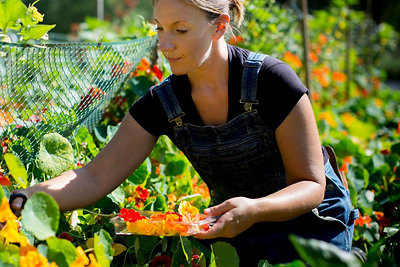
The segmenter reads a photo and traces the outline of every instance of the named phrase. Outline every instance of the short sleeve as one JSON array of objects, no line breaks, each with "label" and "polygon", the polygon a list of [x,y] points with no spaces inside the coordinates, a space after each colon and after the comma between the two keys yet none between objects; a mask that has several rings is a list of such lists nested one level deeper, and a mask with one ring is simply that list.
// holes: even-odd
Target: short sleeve
[{"label": "short sleeve", "polygon": [[259,81],[262,87],[259,86],[260,94],[260,98],[264,103],[261,108],[264,114],[269,118],[269,122],[274,129],[275,129],[283,122],[302,96],[306,93],[308,94],[308,89],[303,85],[298,76],[290,66],[279,60],[272,58],[267,58],[264,62],[262,69],[260,71]]},{"label": "short sleeve", "polygon": [[146,94],[141,97],[133,104],[129,110],[129,112],[136,121],[147,131],[154,136],[158,137],[163,134],[166,127],[164,124],[168,121],[164,111],[160,102],[157,95],[153,89],[150,89]]}]

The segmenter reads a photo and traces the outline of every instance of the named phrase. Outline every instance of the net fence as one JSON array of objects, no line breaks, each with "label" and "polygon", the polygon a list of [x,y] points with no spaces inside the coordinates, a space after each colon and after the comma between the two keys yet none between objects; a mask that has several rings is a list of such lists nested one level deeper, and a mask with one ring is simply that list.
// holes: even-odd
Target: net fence
[{"label": "net fence", "polygon": [[12,140],[12,147],[21,157],[26,159],[35,156],[41,137],[47,133],[57,132],[66,137],[70,136],[77,126],[83,125],[91,129],[98,123],[104,110],[122,86],[141,59],[153,52],[156,42],[155,36],[118,42],[102,43],[50,43],[35,45],[0,43],[0,135],[1,141]]}]

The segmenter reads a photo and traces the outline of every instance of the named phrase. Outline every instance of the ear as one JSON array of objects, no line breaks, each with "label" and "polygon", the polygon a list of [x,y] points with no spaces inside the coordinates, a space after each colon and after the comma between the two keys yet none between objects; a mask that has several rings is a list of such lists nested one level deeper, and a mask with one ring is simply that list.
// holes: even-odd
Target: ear
[{"label": "ear", "polygon": [[225,33],[227,29],[229,24],[230,18],[228,14],[223,13],[223,14],[220,15],[216,22],[216,29],[213,38],[214,42],[215,41],[219,40]]}]

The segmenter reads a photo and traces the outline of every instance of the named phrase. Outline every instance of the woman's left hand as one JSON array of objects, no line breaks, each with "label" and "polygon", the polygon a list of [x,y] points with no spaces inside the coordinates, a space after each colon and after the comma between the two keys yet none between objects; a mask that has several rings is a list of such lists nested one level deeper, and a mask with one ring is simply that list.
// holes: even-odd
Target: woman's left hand
[{"label": "woman's left hand", "polygon": [[211,207],[205,210],[205,214],[212,216],[220,216],[217,222],[208,230],[205,232],[193,236],[200,239],[208,239],[220,237],[224,237],[231,238],[236,236],[246,230],[256,222],[256,218],[255,214],[256,208],[256,200],[244,197],[234,197],[236,198],[229,199],[223,202],[222,204]]}]

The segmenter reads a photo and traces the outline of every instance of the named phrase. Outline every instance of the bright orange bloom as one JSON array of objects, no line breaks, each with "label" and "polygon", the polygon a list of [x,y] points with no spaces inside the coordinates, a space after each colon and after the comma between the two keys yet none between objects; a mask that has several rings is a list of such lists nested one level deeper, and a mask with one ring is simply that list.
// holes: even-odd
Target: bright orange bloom
[{"label": "bright orange bloom", "polygon": [[353,163],[353,157],[351,156],[346,156],[343,160],[343,164],[339,170],[344,172],[346,175],[348,172],[348,166]]},{"label": "bright orange bloom", "polygon": [[319,94],[316,92],[312,92],[312,100],[314,101],[318,101],[320,98]]},{"label": "bright orange bloom", "polygon": [[4,177],[4,175],[0,173],[0,185],[5,186],[10,186],[11,184],[9,177],[6,174]]},{"label": "bright orange bloom", "polygon": [[79,245],[76,249],[77,254],[77,258],[75,260],[71,265],[70,267],[83,267],[89,264],[89,260],[84,251]]},{"label": "bright orange bloom", "polygon": [[209,187],[208,189],[207,185],[203,182],[199,184],[198,183],[198,177],[195,175],[192,180],[192,185],[193,193],[202,195],[203,198],[208,199],[210,198]]},{"label": "bright orange bloom", "polygon": [[319,62],[318,61],[318,57],[317,54],[311,51],[309,53],[309,57],[311,60],[312,61],[315,63]]},{"label": "bright orange bloom", "polygon": [[3,197],[0,208],[0,222],[12,221],[17,219],[17,218],[13,212],[11,211],[9,203],[7,198],[5,197]]},{"label": "bright orange bloom", "polygon": [[20,256],[24,256],[30,251],[37,251],[36,247],[33,246],[28,243],[26,245],[22,246],[20,246],[19,250],[19,254]]},{"label": "bright orange bloom", "polygon": [[328,39],[324,34],[320,34],[318,39],[320,44],[323,45],[325,45],[327,43]]},{"label": "bright orange bloom", "polygon": [[374,101],[377,106],[377,107],[382,108],[383,106],[383,101],[381,99],[377,98],[375,98]]},{"label": "bright orange bloom", "polygon": [[[36,251],[29,251],[25,256],[21,256],[19,262],[19,266],[22,267],[49,267],[48,259]],[[55,267],[57,266],[53,261],[50,265],[50,267]]]},{"label": "bright orange bloom", "polygon": [[377,211],[372,212],[375,214],[379,222],[379,223],[380,232],[383,232],[383,229],[386,227],[390,226],[391,223],[389,219],[385,216],[383,212]]},{"label": "bright orange bloom", "polygon": [[332,74],[332,79],[337,82],[345,82],[346,80],[346,75],[344,73],[336,71],[333,71]]},{"label": "bright orange bloom", "polygon": [[229,40],[229,44],[234,45],[238,45],[236,44],[242,43],[244,42],[244,38],[243,37],[239,35],[240,36],[234,36]]},{"label": "bright orange bloom", "polygon": [[90,255],[89,253],[90,263],[88,266],[89,267],[101,267],[101,266],[97,261],[94,255],[91,253]]},{"label": "bright orange bloom", "polygon": [[359,218],[358,218],[354,221],[354,225],[357,226],[357,225],[362,226],[366,225],[365,224],[369,227],[372,220],[371,219],[369,215],[367,214],[366,213],[363,217],[359,211]]},{"label": "bright orange bloom", "polygon": [[296,55],[288,51],[284,53],[284,58],[283,58],[285,62],[292,66],[292,67],[301,68],[303,65],[299,57]]},{"label": "bright orange bloom", "polygon": [[327,111],[323,111],[325,112],[321,112],[318,117],[319,120],[325,120],[331,127],[335,128],[337,127],[337,123],[334,118],[331,112]]},{"label": "bright orange bloom", "polygon": [[4,242],[7,243],[18,243],[22,246],[27,246],[28,242],[27,238],[23,236],[19,233],[19,222],[16,220],[8,220],[6,224],[3,229],[1,229],[0,233],[0,237],[4,238]]},{"label": "bright orange bloom", "polygon": [[341,115],[343,123],[344,123],[346,127],[348,127],[352,124],[355,119],[355,118],[351,113],[347,112]]}]

